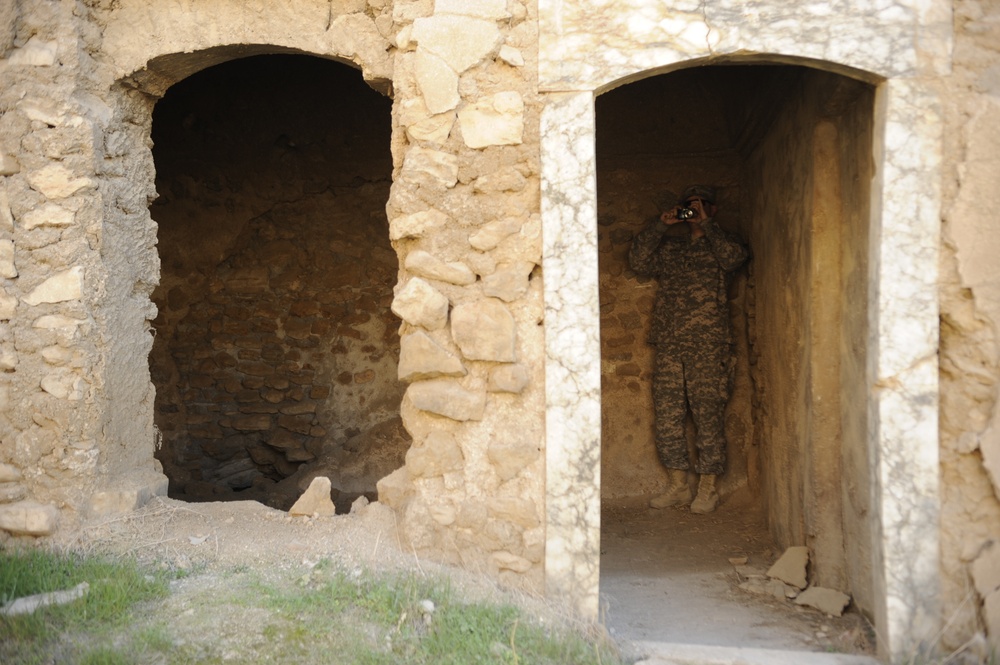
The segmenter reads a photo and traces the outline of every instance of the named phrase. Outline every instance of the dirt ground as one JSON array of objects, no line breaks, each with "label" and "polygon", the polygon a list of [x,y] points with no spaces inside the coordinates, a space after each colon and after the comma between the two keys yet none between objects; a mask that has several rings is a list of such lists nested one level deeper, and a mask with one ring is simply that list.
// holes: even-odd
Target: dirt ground
[{"label": "dirt ground", "polygon": [[[738,587],[747,574],[764,574],[781,553],[774,545],[768,533],[762,511],[738,499],[725,502],[711,515],[695,515],[685,508],[654,510],[647,507],[644,500],[605,502],[602,517],[601,597],[605,624],[614,638],[623,643],[647,641],[772,649],[831,652],[872,655],[874,644],[867,619],[851,609],[841,617],[833,617],[789,601],[752,593]],[[729,559],[747,558],[746,565],[735,566]]]},{"label": "dirt ground", "polygon": [[[813,610],[742,591],[738,587],[740,578],[728,557],[747,556],[750,564],[765,569],[777,556],[759,516],[731,502],[711,516],[696,516],[683,509],[651,510],[636,502],[606,505],[603,516],[601,597],[604,624],[628,661],[643,657],[643,642],[653,641],[867,654],[870,644],[866,622],[854,612],[835,619]],[[331,559],[343,570],[409,571],[446,574],[468,599],[516,603],[535,613],[566,619],[542,599],[520,592],[499,588],[473,572],[438,566],[405,550],[397,537],[393,512],[377,503],[357,507],[351,514],[322,518],[295,518],[252,501],[191,504],[159,497],[137,512],[90,526],[64,543],[68,545],[136,556],[141,562],[190,572],[173,585],[169,602],[183,630],[196,640],[205,620],[189,606],[189,599],[212,585],[233,583],[232,570],[250,569],[275,579],[295,580],[299,570],[306,573],[321,559]],[[213,622],[240,627],[264,618],[249,615],[237,617],[213,617]],[[218,629],[212,639],[240,641],[246,631]]]}]

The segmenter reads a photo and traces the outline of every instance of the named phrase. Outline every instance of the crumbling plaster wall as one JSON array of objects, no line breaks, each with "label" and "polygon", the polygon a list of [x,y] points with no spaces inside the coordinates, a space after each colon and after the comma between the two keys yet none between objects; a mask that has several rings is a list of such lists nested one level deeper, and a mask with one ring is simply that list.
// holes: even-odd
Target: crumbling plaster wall
[{"label": "crumbling plaster wall", "polygon": [[941,391],[942,557],[944,614],[951,621],[942,639],[947,647],[957,648],[985,628],[994,647],[1000,647],[1000,503],[1000,425],[996,406],[1000,371],[996,333],[1000,315],[1000,274],[996,258],[1000,251],[1000,235],[996,227],[996,212],[1000,207],[1000,82],[1000,7],[996,3],[961,0],[955,2],[953,72],[945,81],[945,169],[942,173],[944,200],[941,284]]}]

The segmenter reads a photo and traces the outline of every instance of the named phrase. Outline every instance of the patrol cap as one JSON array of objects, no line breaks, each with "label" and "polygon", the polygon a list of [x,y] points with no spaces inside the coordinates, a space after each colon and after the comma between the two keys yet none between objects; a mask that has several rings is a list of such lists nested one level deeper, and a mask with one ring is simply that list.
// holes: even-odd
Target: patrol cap
[{"label": "patrol cap", "polygon": [[691,198],[700,198],[705,201],[714,205],[716,202],[716,189],[710,186],[700,184],[696,184],[688,187],[684,190],[678,202],[682,204]]}]

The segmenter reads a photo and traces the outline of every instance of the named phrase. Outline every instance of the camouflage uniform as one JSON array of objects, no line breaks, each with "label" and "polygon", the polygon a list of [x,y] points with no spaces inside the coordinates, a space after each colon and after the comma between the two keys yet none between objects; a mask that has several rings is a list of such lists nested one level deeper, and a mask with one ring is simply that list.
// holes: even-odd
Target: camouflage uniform
[{"label": "camouflage uniform", "polygon": [[729,398],[730,386],[731,336],[727,300],[728,276],[747,260],[747,248],[734,236],[724,231],[710,218],[701,225],[705,235],[695,240],[686,235],[664,237],[668,227],[658,218],[635,237],[629,255],[630,266],[637,274],[658,277],[658,289],[648,342],[656,347],[653,382],[656,446],[662,464],[669,469],[688,469],[690,465],[684,423],[688,404],[697,428],[698,460],[694,470],[699,474],[718,475],[724,471],[726,446],[724,427],[724,411]]}]

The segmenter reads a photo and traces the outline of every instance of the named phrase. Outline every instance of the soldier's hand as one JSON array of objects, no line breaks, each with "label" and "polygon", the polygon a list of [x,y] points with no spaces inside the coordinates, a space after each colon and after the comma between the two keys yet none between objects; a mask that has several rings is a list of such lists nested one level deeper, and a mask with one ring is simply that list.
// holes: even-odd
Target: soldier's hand
[{"label": "soldier's hand", "polygon": [[668,211],[662,213],[660,218],[665,224],[670,225],[676,224],[685,221],[678,218],[677,214],[681,207],[682,206],[675,206]]}]

